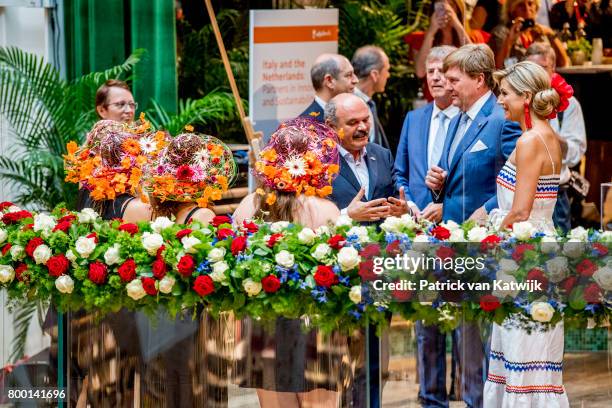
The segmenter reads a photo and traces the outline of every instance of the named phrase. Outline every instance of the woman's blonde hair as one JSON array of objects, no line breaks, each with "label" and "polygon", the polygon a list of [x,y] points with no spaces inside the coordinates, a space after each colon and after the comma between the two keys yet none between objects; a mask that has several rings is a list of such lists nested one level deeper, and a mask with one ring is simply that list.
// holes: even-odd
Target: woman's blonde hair
[{"label": "woman's blonde hair", "polygon": [[533,112],[540,118],[546,118],[560,106],[560,97],[556,90],[551,87],[551,79],[545,70],[539,65],[529,61],[522,61],[506,69],[495,72],[493,77],[498,85],[505,79],[509,86],[519,95],[524,95],[529,92],[532,96],[530,106]]},{"label": "woman's blonde hair", "polygon": [[[508,23],[513,20],[512,13],[517,5],[522,2],[528,1],[526,0],[506,0],[503,6],[501,15],[504,23]],[[540,0],[535,0],[536,12],[540,9]]]}]

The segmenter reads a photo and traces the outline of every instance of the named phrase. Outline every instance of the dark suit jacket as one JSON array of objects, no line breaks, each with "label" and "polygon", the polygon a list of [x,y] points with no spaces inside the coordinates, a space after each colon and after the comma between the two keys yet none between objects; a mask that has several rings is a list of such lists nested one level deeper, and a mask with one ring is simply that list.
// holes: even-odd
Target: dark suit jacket
[{"label": "dark suit jacket", "polygon": [[314,99],[313,102],[306,108],[307,109],[298,116],[303,117],[309,117],[313,118],[322,123],[324,123],[324,110]]},{"label": "dark suit jacket", "polygon": [[[385,198],[398,195],[395,185],[395,174],[393,170],[393,159],[390,150],[373,143],[369,143],[366,147],[366,161],[368,169],[369,179],[369,200],[381,198]],[[339,209],[343,209],[347,207],[359,191],[361,186],[353,172],[344,158],[340,155],[340,167],[339,174],[332,184],[333,190],[332,194],[329,198],[337,205]],[[368,201],[364,195],[361,201]]]}]

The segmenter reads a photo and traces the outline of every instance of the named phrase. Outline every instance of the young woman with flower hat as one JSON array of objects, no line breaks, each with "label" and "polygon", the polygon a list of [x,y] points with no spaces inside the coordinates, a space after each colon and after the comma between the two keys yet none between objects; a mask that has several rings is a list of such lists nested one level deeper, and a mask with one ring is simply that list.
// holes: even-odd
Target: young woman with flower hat
[{"label": "young woman with flower hat", "polygon": [[[292,222],[314,229],[336,220],[341,213],[335,204],[326,198],[332,191],[331,184],[339,170],[336,132],[325,125],[308,118],[299,118],[282,124],[272,136],[255,165],[254,172],[261,185],[256,192],[245,197],[234,214],[234,224],[241,225],[252,218],[259,218],[271,222],[283,221]],[[281,319],[276,321],[274,330],[265,330],[262,326],[247,319],[243,321],[243,337],[247,351],[244,378],[239,378],[241,386],[256,389],[261,407],[330,407],[339,405],[339,391],[347,384],[341,376],[349,371],[343,366],[342,357],[348,355],[347,338],[334,334],[324,338],[315,330],[303,333],[301,319]]]}]

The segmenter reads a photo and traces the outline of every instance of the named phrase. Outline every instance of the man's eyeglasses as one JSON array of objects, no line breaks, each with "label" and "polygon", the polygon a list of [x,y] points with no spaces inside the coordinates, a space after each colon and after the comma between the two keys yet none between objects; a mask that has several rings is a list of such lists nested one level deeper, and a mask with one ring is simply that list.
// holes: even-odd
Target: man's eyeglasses
[{"label": "man's eyeglasses", "polygon": [[126,109],[125,108],[126,106],[130,108],[132,110],[136,110],[138,107],[138,103],[134,102],[117,102],[115,103],[111,103],[107,105],[109,106],[113,106],[120,110]]}]

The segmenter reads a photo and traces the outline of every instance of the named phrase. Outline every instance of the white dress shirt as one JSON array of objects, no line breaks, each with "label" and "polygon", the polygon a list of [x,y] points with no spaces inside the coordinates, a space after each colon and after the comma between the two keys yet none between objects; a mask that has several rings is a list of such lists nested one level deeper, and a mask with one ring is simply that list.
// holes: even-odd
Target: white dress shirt
[{"label": "white dress shirt", "polygon": [[[345,159],[349,167],[355,176],[360,185],[365,189],[365,195],[366,199],[369,199],[369,175],[366,160],[367,151],[364,146],[361,152],[358,159],[356,161],[352,153],[343,148],[340,144],[337,145],[339,154]],[[341,210],[341,215],[347,215],[347,207]]]},{"label": "white dress shirt", "polygon": [[326,107],[327,102],[326,102],[319,97],[320,96],[315,95],[314,98],[315,101],[320,105],[323,110],[325,110],[325,105]]},{"label": "white dress shirt", "polygon": [[[369,109],[370,122],[369,141],[371,143],[375,142],[376,127],[374,124],[374,119],[371,110]],[[368,104],[371,99],[368,95],[364,93],[357,87],[355,87],[353,93],[360,98],[367,104]]]},{"label": "white dress shirt", "polygon": [[562,161],[562,166],[560,172],[560,184],[566,184],[570,178],[570,172],[569,167],[573,167],[580,163],[582,156],[585,154],[587,147],[585,124],[581,106],[576,98],[570,97],[568,107],[563,113],[562,125],[560,129],[558,117],[554,119],[550,120],[550,124],[554,131],[567,142],[567,151]]},{"label": "white dress shirt", "polygon": [[[438,131],[440,124],[440,120],[438,115],[441,110],[434,102],[433,109],[430,121],[428,140],[427,149],[427,163],[430,163],[434,144],[436,135]],[[444,125],[446,133],[447,134],[449,125],[451,120],[459,113],[459,108],[452,104],[442,111],[446,116],[447,118]]]},{"label": "white dress shirt", "polygon": [[491,91],[487,91],[487,93],[479,98],[467,111],[468,118],[465,130],[467,131],[476,117],[491,95],[492,93]]}]

